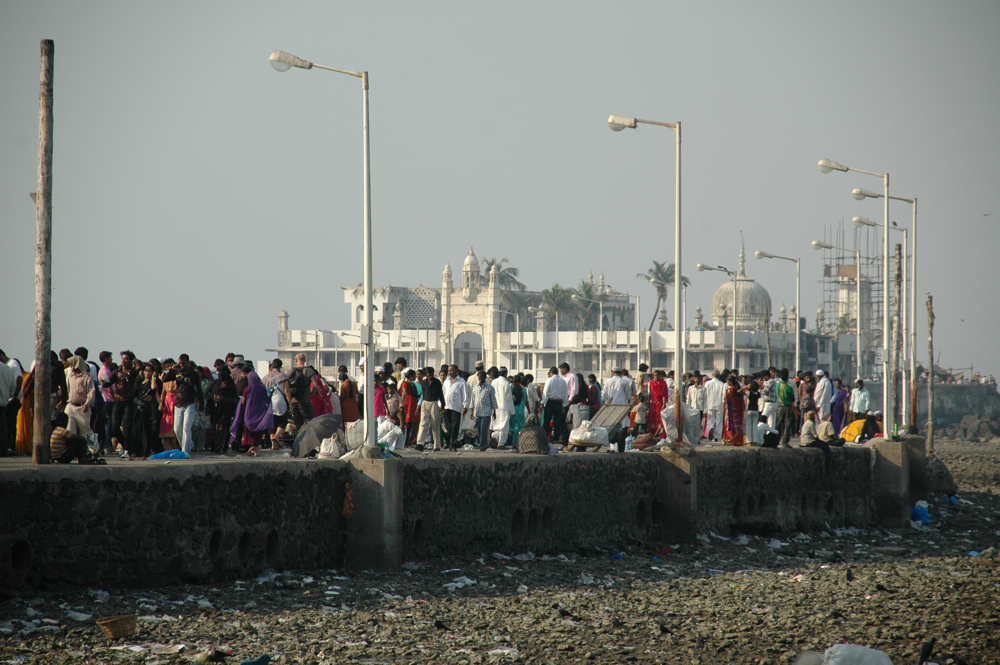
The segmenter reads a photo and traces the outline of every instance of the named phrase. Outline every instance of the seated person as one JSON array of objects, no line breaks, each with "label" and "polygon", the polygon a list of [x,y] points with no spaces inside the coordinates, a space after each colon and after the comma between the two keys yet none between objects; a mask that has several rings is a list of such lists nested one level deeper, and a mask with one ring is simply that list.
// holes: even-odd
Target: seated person
[{"label": "seated person", "polygon": [[780,432],[769,425],[767,416],[761,415],[757,427],[757,439],[762,442],[761,447],[777,448],[780,440]]},{"label": "seated person", "polygon": [[79,464],[93,464],[94,462],[89,458],[86,440],[82,436],[70,432],[67,428],[69,421],[67,414],[58,411],[55,418],[55,427],[50,438],[50,460],[65,464],[69,464],[75,457]]},{"label": "seated person", "polygon": [[827,421],[820,424],[818,428],[818,436],[819,440],[824,442],[831,446],[843,446],[845,439],[837,437],[831,421]]},{"label": "seated person", "polygon": [[827,443],[819,439],[817,435],[816,422],[816,411],[810,410],[804,414],[804,421],[800,438],[800,447],[808,447],[819,448],[823,451],[825,458],[825,463],[828,470],[832,465],[832,457],[829,446]]},{"label": "seated person", "polygon": [[531,414],[526,417],[525,425],[520,431],[518,438],[518,453],[527,454],[534,454],[549,455],[549,450],[548,439],[545,431],[540,425],[539,417],[535,414]]}]

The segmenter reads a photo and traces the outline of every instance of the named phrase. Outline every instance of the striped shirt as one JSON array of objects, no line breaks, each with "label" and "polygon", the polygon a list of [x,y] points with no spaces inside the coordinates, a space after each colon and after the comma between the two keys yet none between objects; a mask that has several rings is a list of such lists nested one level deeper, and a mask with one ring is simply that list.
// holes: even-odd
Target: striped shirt
[{"label": "striped shirt", "polygon": [[482,384],[478,384],[473,388],[471,401],[474,415],[477,417],[491,416],[493,411],[498,408],[496,397],[495,390],[489,382]]},{"label": "striped shirt", "polygon": [[63,427],[55,427],[50,438],[50,457],[55,460],[60,458],[66,453],[68,441],[74,437],[81,438],[73,434]]}]

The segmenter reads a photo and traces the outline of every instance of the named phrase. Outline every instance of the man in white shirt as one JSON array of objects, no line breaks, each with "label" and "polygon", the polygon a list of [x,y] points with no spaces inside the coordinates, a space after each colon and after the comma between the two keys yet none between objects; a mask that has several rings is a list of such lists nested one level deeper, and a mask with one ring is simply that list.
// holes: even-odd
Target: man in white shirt
[{"label": "man in white shirt", "polygon": [[711,441],[721,440],[722,434],[724,407],[725,385],[719,378],[719,370],[714,370],[712,378],[704,385],[706,422],[706,433]]},{"label": "man in white shirt", "polygon": [[864,419],[867,412],[870,406],[870,396],[869,392],[864,386],[864,382],[860,379],[855,382],[855,388],[851,391],[850,404],[849,408],[852,413],[851,423],[855,420]]},{"label": "man in white shirt", "polygon": [[816,404],[817,418],[818,422],[823,422],[830,419],[833,388],[832,382],[825,375],[823,369],[817,369],[815,375],[817,380],[813,395]]},{"label": "man in white shirt", "polygon": [[498,448],[505,447],[509,435],[510,419],[514,412],[514,406],[512,388],[507,376],[508,372],[506,367],[501,366],[498,371],[491,368],[490,372],[493,377],[492,385],[496,394],[497,408],[492,422],[491,429],[497,442]]},{"label": "man in white shirt", "polygon": [[454,450],[461,437],[461,424],[463,412],[470,405],[471,392],[467,382],[458,375],[458,366],[453,364],[448,367],[448,375],[442,385],[444,400],[444,409],[442,413],[444,422],[444,426],[448,434],[448,444]]},{"label": "man in white shirt", "polygon": [[560,376],[559,371],[556,367],[551,367],[542,393],[543,417],[543,426],[547,428],[549,422],[553,421],[552,440],[558,441],[562,439],[565,432],[565,414],[564,409],[568,407],[568,393],[566,381]]},{"label": "man in white shirt", "polygon": [[[705,391],[701,384],[701,375],[696,375],[691,377],[686,396],[686,403],[698,412],[699,425],[703,427],[703,420],[705,408]],[[699,438],[703,437],[704,429],[702,428],[699,435]]]},{"label": "man in white shirt", "polygon": [[[622,368],[621,371],[621,377],[626,393],[627,401],[631,402],[633,397],[637,394],[637,384],[635,379],[631,377],[627,369]],[[645,388],[648,394],[648,384]]]},{"label": "man in white shirt", "polygon": [[[631,385],[621,376],[622,372],[621,368],[616,366],[611,368],[612,376],[604,382],[602,394],[602,404],[606,405],[613,404],[625,405],[631,403],[631,399],[634,394],[631,389]],[[621,427],[627,429],[629,425],[629,418],[627,414],[621,421]]]}]

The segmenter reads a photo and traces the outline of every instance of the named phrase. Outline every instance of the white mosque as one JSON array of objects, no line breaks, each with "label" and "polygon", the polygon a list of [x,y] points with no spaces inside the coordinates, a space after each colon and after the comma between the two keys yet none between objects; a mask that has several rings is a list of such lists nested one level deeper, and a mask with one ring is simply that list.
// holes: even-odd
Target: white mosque
[{"label": "white mosque", "polygon": [[[619,292],[590,275],[594,296],[603,300],[603,322],[597,322],[597,307],[585,321],[568,308],[556,317],[542,305],[542,292],[502,290],[496,266],[484,278],[475,251],[471,248],[462,265],[461,286],[455,287],[450,261],[443,267],[441,287],[378,286],[373,288],[373,322],[377,365],[403,356],[411,366],[436,366],[450,362],[469,372],[478,360],[543,377],[546,368],[567,361],[575,371],[605,377],[614,365],[634,371],[641,361],[655,368],[675,368],[674,334],[663,309],[659,315],[660,330],[644,331],[638,324],[641,304],[635,296]],[[745,251],[741,249],[737,274],[720,285],[712,300],[711,322],[705,321],[698,305],[693,321],[686,321],[681,354],[685,370],[705,372],[735,366],[743,372],[753,372],[771,365],[794,369],[796,311],[782,306],[776,321],[771,320],[772,304],[768,290],[745,274]],[[288,311],[280,311],[277,346],[266,350],[287,362],[302,351],[323,375],[333,377],[339,364],[357,373],[362,355],[358,330],[364,315],[363,288],[343,287],[345,304],[350,308],[352,325],[349,330],[291,330]],[[801,369],[823,368],[837,375],[853,376],[853,335],[820,334],[803,329]],[[603,369],[599,361],[603,349]]]}]

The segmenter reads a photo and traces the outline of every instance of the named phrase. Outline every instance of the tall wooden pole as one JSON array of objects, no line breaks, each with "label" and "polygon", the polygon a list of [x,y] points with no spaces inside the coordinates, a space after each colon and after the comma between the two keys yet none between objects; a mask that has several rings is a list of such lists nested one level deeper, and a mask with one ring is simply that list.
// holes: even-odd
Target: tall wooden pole
[{"label": "tall wooden pole", "polygon": [[928,458],[934,458],[933,435],[933,392],[934,370],[933,333],[934,322],[933,303],[933,297],[928,294],[927,303],[928,325],[928,354],[929,362],[927,391],[928,397],[927,428],[927,454]]},{"label": "tall wooden pole", "polygon": [[39,111],[38,173],[36,203],[37,240],[35,270],[36,302],[34,393],[33,453],[33,464],[47,464],[49,460],[49,443],[52,407],[51,400],[51,216],[53,105],[54,45],[53,40],[41,40],[40,106]]}]

